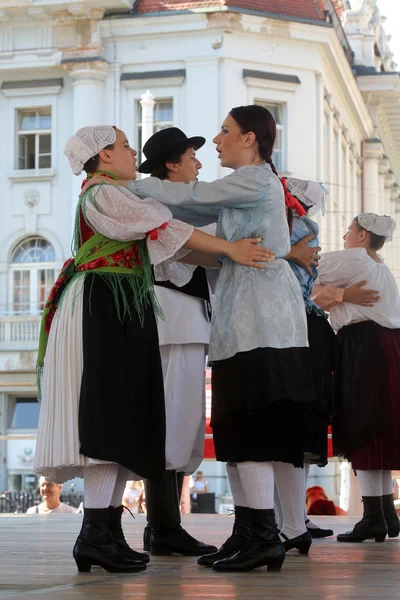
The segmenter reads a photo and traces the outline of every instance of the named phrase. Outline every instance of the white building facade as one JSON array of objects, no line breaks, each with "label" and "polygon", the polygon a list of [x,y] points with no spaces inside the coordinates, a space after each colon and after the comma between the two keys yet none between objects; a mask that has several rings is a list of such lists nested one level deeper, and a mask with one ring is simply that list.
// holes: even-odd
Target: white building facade
[{"label": "white building facade", "polygon": [[[153,129],[175,125],[190,135],[204,135],[208,143],[197,153],[203,165],[201,179],[212,180],[224,175],[211,142],[232,106],[261,102],[273,112],[279,129],[274,161],[279,172],[324,181],[330,191],[327,214],[321,221],[321,244],[324,250],[338,249],[351,218],[363,210],[395,215],[398,204],[400,177],[400,77],[394,66],[375,0],[339,3],[341,21],[330,0],[321,0],[312,18],[297,15],[288,2],[287,14],[272,14],[255,9],[249,0],[246,8],[222,6],[220,1],[193,0],[193,10],[171,10],[164,0],[80,0],[4,0],[0,10],[0,116],[2,131],[0,180],[2,185],[0,232],[0,491],[32,485],[32,463],[37,417],[35,362],[40,316],[45,298],[63,262],[69,257],[75,208],[81,181],[72,175],[63,152],[65,140],[83,125],[114,124],[124,130],[134,148],[141,149],[144,127],[141,97],[148,89],[155,100]],[[386,259],[400,282],[400,234],[386,252]]]}]

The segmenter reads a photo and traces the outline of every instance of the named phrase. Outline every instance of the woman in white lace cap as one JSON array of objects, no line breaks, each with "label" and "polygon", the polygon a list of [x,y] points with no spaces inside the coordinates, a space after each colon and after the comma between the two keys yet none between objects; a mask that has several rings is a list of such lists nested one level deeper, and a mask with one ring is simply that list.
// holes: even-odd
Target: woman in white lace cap
[{"label": "woman in white lace cap", "polygon": [[[257,261],[271,257],[270,252],[247,240],[229,243],[198,231],[191,226],[176,220],[165,206],[150,199],[142,201],[128,191],[98,184],[82,196],[78,204],[75,224],[74,257],[66,263],[51,293],[43,315],[38,361],[42,400],[35,461],[36,471],[58,482],[85,475],[84,521],[73,552],[79,571],[89,571],[94,564],[114,572],[133,572],[145,569],[148,555],[135,552],[126,544],[121,527],[122,495],[126,480],[161,476],[165,468],[165,411],[162,373],[155,316],[151,264],[168,272],[170,280],[178,273],[179,281],[190,278],[192,267],[174,263],[180,249],[192,249],[218,255],[222,253],[249,266],[263,266]],[[105,180],[136,176],[136,152],[131,149],[124,133],[115,127],[83,127],[67,142],[65,152],[76,176],[85,170],[89,178],[95,172]]]},{"label": "woman in white lace cap", "polygon": [[386,536],[397,537],[400,531],[399,520],[393,502],[391,470],[400,469],[400,296],[397,284],[390,270],[384,263],[378,252],[386,242],[391,241],[396,224],[392,217],[366,213],[359,215],[352,221],[345,236],[345,250],[323,254],[318,271],[320,283],[324,285],[334,285],[346,288],[361,280],[368,280],[368,285],[379,291],[380,300],[371,306],[358,306],[344,301],[330,308],[331,324],[338,333],[339,354],[335,380],[336,407],[333,422],[333,437],[334,453],[345,457],[350,461],[358,476],[363,498],[364,516],[352,531],[336,536],[339,542],[361,542],[371,537],[381,543]]}]

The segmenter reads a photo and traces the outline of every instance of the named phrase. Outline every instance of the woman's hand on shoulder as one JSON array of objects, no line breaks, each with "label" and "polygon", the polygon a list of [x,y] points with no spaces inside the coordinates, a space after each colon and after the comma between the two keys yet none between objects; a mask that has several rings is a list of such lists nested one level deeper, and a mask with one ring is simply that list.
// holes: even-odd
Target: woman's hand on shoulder
[{"label": "woman's hand on shoulder", "polygon": [[290,252],[285,258],[291,260],[295,262],[300,266],[304,268],[311,276],[312,274],[311,267],[318,267],[318,261],[321,257],[317,254],[321,249],[319,246],[313,247],[308,246],[308,242],[315,238],[315,235],[308,235],[295,244],[291,246]]},{"label": "woman's hand on shoulder", "polygon": [[343,301],[346,302],[361,306],[369,307],[373,307],[375,303],[380,300],[379,291],[377,290],[366,289],[362,289],[364,285],[368,284],[366,279],[351,286],[344,291]]},{"label": "woman's hand on shoulder", "polygon": [[232,261],[242,265],[261,269],[265,268],[265,263],[275,261],[275,255],[273,251],[258,245],[262,240],[262,238],[246,238],[239,241],[231,242],[227,254]]}]

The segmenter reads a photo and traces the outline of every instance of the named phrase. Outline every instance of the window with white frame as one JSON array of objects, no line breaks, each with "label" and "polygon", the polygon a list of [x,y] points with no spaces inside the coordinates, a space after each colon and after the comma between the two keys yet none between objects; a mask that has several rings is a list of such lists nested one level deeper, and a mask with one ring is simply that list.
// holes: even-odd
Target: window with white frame
[{"label": "window with white frame", "polygon": [[51,167],[51,107],[45,107],[36,109],[22,109],[17,111],[17,145],[16,168],[21,170],[34,169],[45,169]]},{"label": "window with white frame", "polygon": [[22,314],[37,315],[43,311],[47,298],[55,280],[55,252],[53,247],[45,238],[31,237],[20,242],[14,250],[10,267],[10,304],[9,313],[14,314]]},{"label": "window with white frame", "polygon": [[[153,134],[163,129],[168,128],[173,126],[173,98],[165,98],[163,99],[156,99],[154,107]],[[137,126],[138,164],[144,161],[144,156],[142,160],[142,107],[140,101],[137,101],[137,120],[136,118]]]},{"label": "window with white frame", "polygon": [[285,171],[284,140],[284,105],[280,103],[272,103],[259,100],[255,100],[254,104],[262,106],[271,112],[276,122],[276,137],[273,154],[273,160],[276,170],[279,172]]}]

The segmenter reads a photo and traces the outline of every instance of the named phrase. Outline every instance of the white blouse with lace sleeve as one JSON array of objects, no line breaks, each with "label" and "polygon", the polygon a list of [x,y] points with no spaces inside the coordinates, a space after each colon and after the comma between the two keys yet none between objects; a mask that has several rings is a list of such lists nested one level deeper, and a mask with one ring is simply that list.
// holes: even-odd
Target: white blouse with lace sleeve
[{"label": "white blouse with lace sleeve", "polygon": [[124,187],[103,184],[89,189],[86,204],[86,217],[91,226],[100,233],[112,239],[123,241],[137,240],[144,239],[148,233],[154,231],[154,235],[148,235],[146,241],[151,263],[157,265],[174,257],[193,233],[193,226],[174,219],[169,209],[159,202],[150,198],[140,199]]}]

